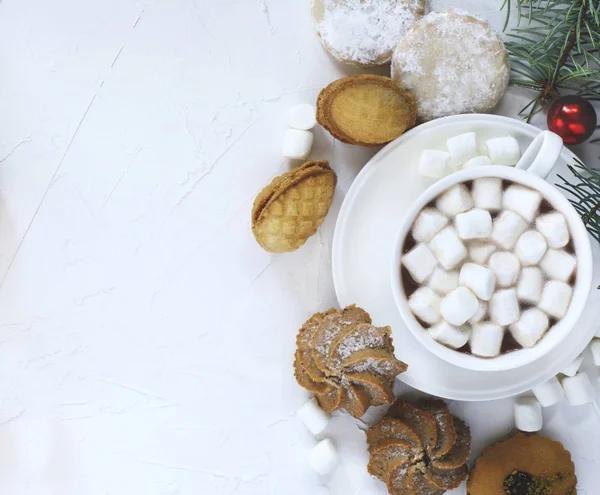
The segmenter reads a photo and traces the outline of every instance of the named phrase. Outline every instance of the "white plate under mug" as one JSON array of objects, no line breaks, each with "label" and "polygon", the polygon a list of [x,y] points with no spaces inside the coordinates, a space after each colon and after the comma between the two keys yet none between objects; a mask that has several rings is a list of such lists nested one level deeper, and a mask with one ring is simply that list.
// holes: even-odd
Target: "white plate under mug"
[{"label": "white plate under mug", "polygon": [[[409,365],[408,371],[398,377],[405,383],[424,392],[449,399],[471,401],[499,399],[518,394],[555,375],[581,353],[594,335],[600,313],[600,291],[592,290],[584,312],[565,343],[534,363],[512,370],[483,372],[458,368],[437,357],[422,346],[406,327],[398,311],[392,295],[389,269],[398,225],[412,204],[435,180],[420,176],[417,172],[418,159],[423,149],[445,149],[446,139],[465,132],[476,131],[480,144],[491,138],[513,135],[525,150],[541,130],[520,121],[502,116],[477,114],[447,117],[418,126],[385,147],[362,169],[349,190],[340,211],[335,230],[332,249],[332,263],[334,284],[340,307],[356,304],[368,310],[376,325],[391,325],[397,357]],[[556,174],[570,176],[566,166],[574,163],[576,156],[565,147],[548,181],[557,184]],[[600,250],[593,240],[594,267],[600,266]],[[600,271],[595,269],[593,281],[594,287],[600,282]]]}]

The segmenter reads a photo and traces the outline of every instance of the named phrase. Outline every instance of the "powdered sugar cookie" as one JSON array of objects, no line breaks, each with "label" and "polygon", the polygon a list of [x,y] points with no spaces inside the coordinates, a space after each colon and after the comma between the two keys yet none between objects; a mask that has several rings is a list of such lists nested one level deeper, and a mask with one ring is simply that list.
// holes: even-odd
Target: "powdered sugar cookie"
[{"label": "powdered sugar cookie", "polygon": [[457,10],[447,10],[429,14],[416,23],[400,41],[394,52],[392,63],[392,76],[395,81],[414,95],[417,101],[419,119],[428,120],[454,114],[484,112],[491,110],[503,96],[509,80],[508,54],[500,35],[493,30],[487,22]]},{"label": "powdered sugar cookie", "polygon": [[425,0],[313,0],[313,15],[322,44],[328,52],[341,62],[362,66],[380,65],[390,61],[394,49],[400,39],[416,21],[424,15]]}]

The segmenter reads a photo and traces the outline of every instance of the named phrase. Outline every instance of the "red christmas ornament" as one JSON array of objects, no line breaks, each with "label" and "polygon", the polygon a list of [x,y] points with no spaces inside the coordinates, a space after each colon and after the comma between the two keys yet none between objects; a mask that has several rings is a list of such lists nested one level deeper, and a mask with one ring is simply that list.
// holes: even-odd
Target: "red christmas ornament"
[{"label": "red christmas ornament", "polygon": [[572,95],[559,98],[553,102],[549,109],[547,119],[548,129],[562,137],[565,144],[578,144],[582,143],[591,137],[596,127],[597,121],[597,116],[594,107],[586,100],[579,96]]}]

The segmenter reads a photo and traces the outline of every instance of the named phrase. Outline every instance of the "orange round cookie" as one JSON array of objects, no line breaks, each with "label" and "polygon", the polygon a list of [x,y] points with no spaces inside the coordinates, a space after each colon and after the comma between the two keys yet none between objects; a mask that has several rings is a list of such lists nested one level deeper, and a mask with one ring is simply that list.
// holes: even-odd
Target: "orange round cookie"
[{"label": "orange round cookie", "polygon": [[558,442],[536,435],[518,435],[485,449],[477,460],[471,472],[467,486],[467,495],[575,495],[577,480],[574,466],[569,452]]}]

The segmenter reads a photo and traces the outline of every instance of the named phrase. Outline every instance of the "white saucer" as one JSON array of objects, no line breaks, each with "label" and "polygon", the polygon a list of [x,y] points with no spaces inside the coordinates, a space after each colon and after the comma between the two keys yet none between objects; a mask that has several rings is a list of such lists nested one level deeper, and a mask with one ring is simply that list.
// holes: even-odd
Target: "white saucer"
[{"label": "white saucer", "polygon": [[[332,263],[334,283],[340,307],[355,304],[367,309],[376,325],[388,325],[392,327],[397,357],[409,365],[409,370],[398,377],[405,383],[424,392],[448,399],[471,401],[499,399],[518,394],[553,376],[582,352],[600,325],[600,290],[595,289],[600,282],[600,270],[595,269],[590,299],[579,322],[566,343],[536,362],[514,370],[490,372],[472,371],[456,367],[429,353],[415,338],[403,323],[392,296],[389,268],[394,240],[403,216],[413,201],[435,180],[417,175],[417,165],[421,150],[426,148],[444,149],[447,138],[469,131],[476,131],[480,141],[512,134],[519,142],[523,151],[541,130],[520,121],[495,115],[458,115],[437,120],[418,126],[385,147],[362,169],[349,190],[340,211],[335,230],[332,249]],[[565,147],[560,159],[548,180],[554,184],[562,182],[555,175],[572,176],[565,165],[574,163],[576,156]],[[593,240],[594,267],[600,267],[600,248]]]}]

